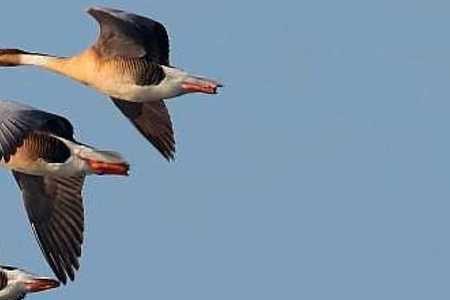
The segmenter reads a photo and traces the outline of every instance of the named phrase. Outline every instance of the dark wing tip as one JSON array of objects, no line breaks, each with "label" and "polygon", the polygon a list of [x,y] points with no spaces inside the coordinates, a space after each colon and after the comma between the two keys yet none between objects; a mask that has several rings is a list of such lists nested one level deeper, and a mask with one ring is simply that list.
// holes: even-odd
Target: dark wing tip
[{"label": "dark wing tip", "polygon": [[101,18],[105,16],[106,15],[110,15],[110,14],[107,9],[98,6],[94,6],[87,9],[86,12],[93,17],[99,22],[101,22]]},{"label": "dark wing tip", "polygon": [[168,150],[157,148],[157,149],[165,159],[169,162],[174,162],[175,160],[175,148]]},{"label": "dark wing tip", "polygon": [[157,149],[163,156],[167,161],[172,162],[170,161],[175,161],[175,152],[176,154],[175,142],[176,141],[172,140],[173,134],[173,133],[172,131],[172,136],[169,136],[165,137],[165,141],[164,142],[158,141],[154,141],[154,144]]},{"label": "dark wing tip", "polygon": [[104,11],[99,7],[91,7],[87,9],[86,12],[93,17],[98,21],[99,21],[99,16],[100,18],[103,13],[104,15]]},{"label": "dark wing tip", "polygon": [[89,7],[86,11],[87,13],[95,18],[99,17],[97,16],[108,15],[116,17],[118,16],[115,14],[125,13],[124,11],[116,9],[106,7],[102,6],[91,6],[93,7]]},{"label": "dark wing tip", "polygon": [[103,12],[108,10],[108,8],[100,6],[92,6],[88,8],[87,8],[86,12],[89,14],[93,14],[93,13],[95,14],[97,12]]},{"label": "dark wing tip", "polygon": [[97,11],[108,13],[113,12],[122,12],[122,10],[115,9],[104,6],[96,5],[90,7],[85,10],[89,13]]},{"label": "dark wing tip", "polygon": [[74,281],[75,277],[75,273],[79,268],[79,259],[81,255],[81,249],[83,242],[84,220],[84,212],[81,193],[84,180],[84,176],[66,177],[44,177],[28,175],[13,170],[13,174],[21,189],[26,210],[36,239],[47,262],[60,282],[65,285],[68,280]]}]

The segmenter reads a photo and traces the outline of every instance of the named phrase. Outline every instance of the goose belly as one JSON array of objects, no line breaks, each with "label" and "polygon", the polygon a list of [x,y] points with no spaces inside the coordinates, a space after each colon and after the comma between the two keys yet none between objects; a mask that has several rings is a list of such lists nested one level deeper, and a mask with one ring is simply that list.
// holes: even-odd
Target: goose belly
[{"label": "goose belly", "polygon": [[4,160],[0,160],[0,166],[10,170],[16,171],[30,175],[39,176],[46,176],[50,175],[59,176],[74,176],[84,174],[84,162],[74,161],[70,160],[64,163],[49,163],[39,159],[33,162],[25,162],[14,160],[12,157],[6,164]]},{"label": "goose belly", "polygon": [[36,176],[44,175],[45,170],[45,166],[44,166],[36,159],[27,155],[20,147],[14,155],[10,156],[10,159],[6,162],[3,157],[0,161],[0,166],[1,166],[7,169],[17,171],[31,175],[38,175]]},{"label": "goose belly", "polygon": [[6,162],[2,159],[0,162],[0,166],[13,171],[16,171],[30,175],[41,176],[48,175],[48,171],[45,165],[38,161],[24,161],[17,159],[15,159],[13,155],[10,160]]},{"label": "goose belly", "polygon": [[43,133],[33,132],[23,141],[23,143],[9,159],[6,163],[3,158],[0,163],[3,167],[32,175],[42,175],[53,174],[72,175],[79,170],[79,166],[73,165],[71,151],[63,142],[56,138]]},{"label": "goose belly", "polygon": [[133,102],[140,102],[157,101],[164,99],[173,98],[181,93],[179,86],[175,82],[171,82],[164,80],[156,85],[138,85],[131,82],[127,82],[115,80],[105,80],[92,87],[109,96]]},{"label": "goose belly", "polygon": [[72,156],[66,162],[60,163],[50,163],[40,158],[35,159],[31,159],[23,156],[19,153],[14,154],[16,155],[11,156],[9,161],[5,163],[4,159],[0,160],[0,166],[7,169],[16,171],[31,175],[40,176],[54,175],[55,176],[74,176],[84,174],[86,173],[87,166],[85,161]]}]

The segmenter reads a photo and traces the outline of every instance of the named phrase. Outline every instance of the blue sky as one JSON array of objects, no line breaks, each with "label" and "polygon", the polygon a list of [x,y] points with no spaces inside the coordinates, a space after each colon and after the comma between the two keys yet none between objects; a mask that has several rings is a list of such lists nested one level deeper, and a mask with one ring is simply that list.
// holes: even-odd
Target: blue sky
[{"label": "blue sky", "polygon": [[[87,229],[82,265],[75,283],[35,299],[77,299],[98,297],[104,299],[198,299],[448,299],[450,275],[450,217],[450,144],[448,134],[450,123],[450,40],[448,36],[450,4],[444,1],[276,1],[263,3],[235,1],[193,0],[182,2],[161,1],[45,2],[16,1],[5,3],[0,11],[0,45],[69,56],[88,46],[98,34],[95,22],[83,11],[91,5],[103,5],[135,11],[163,22],[171,34],[171,63],[189,71],[222,80],[226,86],[218,96],[186,95],[168,103],[177,133],[177,162],[168,165],[132,128],[106,97],[64,78],[29,68],[0,70],[1,98],[21,101],[67,116],[75,124],[79,140],[122,152],[133,165],[130,178],[90,177],[85,190]],[[0,262],[19,265],[37,273],[51,274],[32,236],[15,182],[6,171],[0,177],[2,200]]]}]

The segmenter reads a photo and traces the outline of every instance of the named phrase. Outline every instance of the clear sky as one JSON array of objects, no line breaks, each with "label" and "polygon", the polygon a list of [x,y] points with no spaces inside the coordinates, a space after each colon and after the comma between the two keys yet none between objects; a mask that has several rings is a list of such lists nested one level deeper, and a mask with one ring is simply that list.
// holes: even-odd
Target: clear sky
[{"label": "clear sky", "polygon": [[[69,117],[76,127],[77,137],[82,141],[122,152],[133,165],[130,178],[109,177],[89,178],[85,191],[87,225],[84,252],[75,284],[39,296],[35,299],[159,299],[163,300],[334,299],[450,299],[450,145],[448,131],[450,127],[450,5],[448,1],[347,1],[218,1],[214,0],[166,1],[107,1],[103,2],[77,1],[7,1],[0,9],[0,47],[15,47],[61,55],[73,55],[90,44],[98,34],[95,22],[83,11],[93,4],[122,8],[155,18],[165,24],[171,36],[171,63],[190,71],[223,80],[226,86],[218,96],[189,95],[172,100],[169,105],[176,131],[178,153],[176,163],[167,164],[103,95],[59,76],[28,68],[0,70],[1,98],[19,100]],[[6,171],[0,177],[2,196],[0,227],[0,261],[43,274],[51,274],[32,236],[15,182]]]}]

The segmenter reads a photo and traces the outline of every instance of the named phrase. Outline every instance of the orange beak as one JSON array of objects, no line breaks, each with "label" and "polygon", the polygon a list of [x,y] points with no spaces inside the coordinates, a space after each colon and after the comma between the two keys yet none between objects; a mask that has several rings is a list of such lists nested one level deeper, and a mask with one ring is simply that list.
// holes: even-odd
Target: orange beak
[{"label": "orange beak", "polygon": [[33,293],[39,292],[50,289],[56,288],[60,286],[60,285],[59,281],[53,279],[45,278],[38,278],[25,282],[25,286],[28,292]]},{"label": "orange beak", "polygon": [[119,175],[128,176],[129,166],[128,164],[124,163],[110,163],[92,160],[87,159],[86,161],[93,172],[98,175]]},{"label": "orange beak", "polygon": [[186,80],[186,81],[182,83],[181,87],[185,93],[192,93],[196,92],[208,94],[217,94],[217,90],[218,88],[223,86],[223,85],[217,82],[211,80],[203,79],[193,77]]}]

